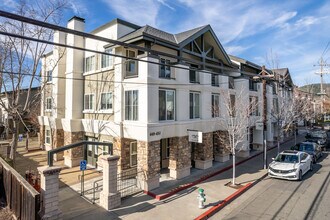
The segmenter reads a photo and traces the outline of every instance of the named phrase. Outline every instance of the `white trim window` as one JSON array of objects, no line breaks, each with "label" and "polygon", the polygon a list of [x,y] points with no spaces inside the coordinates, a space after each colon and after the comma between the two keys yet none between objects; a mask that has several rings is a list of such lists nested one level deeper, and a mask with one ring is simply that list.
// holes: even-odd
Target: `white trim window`
[{"label": "white trim window", "polygon": [[[113,56],[109,55],[102,54],[101,64],[101,68],[103,68],[112,67],[113,65]],[[109,54],[113,54],[113,49],[111,48],[106,48],[104,52]]]},{"label": "white trim window", "polygon": [[87,57],[85,59],[85,72],[89,72],[95,70],[95,55]]},{"label": "white trim window", "polygon": [[52,74],[53,71],[51,70],[47,71],[46,72],[46,83],[48,83],[52,82],[53,77]]},{"label": "white trim window", "polygon": [[171,77],[171,67],[167,65],[171,64],[170,63],[170,60],[162,58],[161,57],[160,62],[163,65],[160,65],[160,69],[159,76],[161,78],[166,78],[170,79]]},{"label": "white trim window", "polygon": [[84,99],[84,110],[93,110],[94,108],[94,94],[85,94]]},{"label": "white trim window", "polygon": [[108,93],[101,93],[101,97],[100,110],[112,110],[113,106],[113,102],[112,93],[110,92]]},{"label": "white trim window", "polygon": [[136,141],[134,142],[130,142],[130,166],[132,167],[137,166],[137,143]]},{"label": "white trim window", "polygon": [[46,100],[46,109],[44,110],[48,111],[51,111],[52,109],[52,98],[51,97],[47,97]]},{"label": "white trim window", "polygon": [[132,50],[126,50],[126,58],[127,56],[126,65],[126,77],[134,77],[138,76],[137,66],[138,62],[136,60],[132,60],[129,58],[136,58],[136,51]]},{"label": "white trim window", "polygon": [[219,117],[220,117],[220,98],[219,94],[212,94],[211,103],[212,101],[212,118]]},{"label": "white trim window", "polygon": [[200,93],[196,92],[190,92],[189,100],[190,106],[190,119],[193,119],[200,118]]},{"label": "white trim window", "polygon": [[47,144],[51,144],[51,130],[49,129],[45,129],[45,143]]},{"label": "white trim window", "polygon": [[137,121],[138,119],[138,90],[131,90],[129,91],[125,91],[125,120],[130,120]]},{"label": "white trim window", "polygon": [[175,120],[175,90],[171,90],[161,89],[159,91],[159,120]]},{"label": "white trim window", "polygon": [[212,74],[211,76],[212,86],[219,87],[220,83],[219,82],[219,75],[216,74]]}]

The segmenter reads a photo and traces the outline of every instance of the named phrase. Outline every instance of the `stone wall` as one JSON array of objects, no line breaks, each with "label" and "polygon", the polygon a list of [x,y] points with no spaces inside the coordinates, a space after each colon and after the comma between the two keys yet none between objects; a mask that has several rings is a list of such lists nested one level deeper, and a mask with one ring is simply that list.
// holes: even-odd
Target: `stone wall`
[{"label": "stone wall", "polygon": [[224,131],[215,131],[217,132],[213,132],[213,141],[214,139],[213,147],[214,145],[213,149],[214,157],[216,161],[223,162],[229,159],[230,149],[230,144],[228,134],[228,132]]},{"label": "stone wall", "polygon": [[203,133],[202,142],[203,143],[198,143],[194,154],[194,160],[202,160],[204,161],[213,159],[213,132],[209,133]]},{"label": "stone wall", "polygon": [[[72,149],[64,151],[65,165],[71,167],[79,165],[79,163],[83,156],[83,147],[77,147]],[[70,132],[64,131],[64,145],[67,145],[81,141],[84,139],[84,133],[83,131],[77,132]]]},{"label": "stone wall", "polygon": [[137,141],[137,170],[139,174],[138,177],[141,188],[145,190],[150,190],[159,187],[160,165],[160,141],[147,142],[141,141]]},{"label": "stone wall", "polygon": [[180,169],[188,167],[190,168],[191,164],[191,147],[188,141],[188,136],[183,136],[185,137],[178,137],[170,138],[170,147],[169,164],[169,168],[172,169]]},{"label": "stone wall", "polygon": [[119,168],[122,170],[130,169],[130,143],[137,140],[122,138],[113,138],[113,151],[114,155],[116,155],[120,156],[119,163]]}]

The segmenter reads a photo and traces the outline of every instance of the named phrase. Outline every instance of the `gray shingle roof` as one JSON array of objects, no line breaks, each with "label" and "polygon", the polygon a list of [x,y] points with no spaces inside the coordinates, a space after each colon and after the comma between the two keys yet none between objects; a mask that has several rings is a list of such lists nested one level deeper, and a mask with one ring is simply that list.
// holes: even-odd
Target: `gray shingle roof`
[{"label": "gray shingle roof", "polygon": [[182,42],[207,26],[208,25],[196,28],[186,31],[176,34],[172,34],[155,28],[148,25],[146,25],[137,30],[130,33],[124,36],[119,39],[121,41],[125,41],[139,37],[145,35],[149,35],[174,44],[179,44]]}]

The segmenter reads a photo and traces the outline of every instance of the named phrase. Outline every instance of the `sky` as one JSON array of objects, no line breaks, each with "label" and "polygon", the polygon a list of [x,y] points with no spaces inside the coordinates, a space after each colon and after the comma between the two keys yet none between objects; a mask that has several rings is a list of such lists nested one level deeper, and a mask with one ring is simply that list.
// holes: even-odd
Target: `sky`
[{"label": "sky", "polygon": [[[210,24],[227,53],[250,61],[260,65],[265,65],[269,68],[274,68],[271,60],[277,60],[276,66],[280,68],[288,67],[292,76],[294,83],[299,86],[306,84],[320,82],[320,77],[314,73],[320,71],[318,66],[321,56],[330,63],[330,19],[330,0],[297,0],[293,1],[281,0],[237,0],[233,1],[223,0],[92,0],[70,0],[69,7],[62,21],[66,21],[75,15],[86,19],[86,31],[88,32],[110,21],[116,17],[142,26],[147,24],[154,27],[173,34],[204,25]],[[0,7],[6,9],[12,7],[14,0],[2,0]],[[325,75],[325,82],[330,83],[330,75]]]}]

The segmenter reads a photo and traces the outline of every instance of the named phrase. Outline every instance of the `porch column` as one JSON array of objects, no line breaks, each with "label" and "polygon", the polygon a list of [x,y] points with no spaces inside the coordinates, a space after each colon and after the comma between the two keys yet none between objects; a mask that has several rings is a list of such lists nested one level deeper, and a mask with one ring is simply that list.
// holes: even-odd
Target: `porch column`
[{"label": "porch column", "polygon": [[214,154],[214,160],[218,162],[225,162],[229,160],[231,158],[229,157],[230,151],[228,150],[229,144],[228,133],[225,131],[218,131],[214,132]]},{"label": "porch column", "polygon": [[147,142],[139,141],[137,143],[137,162],[138,182],[141,188],[142,189],[148,191],[156,188],[159,187],[160,169],[160,141]]},{"label": "porch column", "polygon": [[211,133],[203,133],[202,142],[203,143],[198,143],[196,148],[195,151],[195,159],[194,157],[195,163],[195,168],[200,169],[207,169],[211,167],[212,167],[213,163],[213,132],[209,132]]},{"label": "porch column", "polygon": [[59,174],[62,168],[58,167],[54,167],[44,166],[42,167],[37,167],[39,174],[40,172],[41,189],[42,205],[41,210],[41,214],[40,214],[42,219],[52,220],[53,219],[62,219],[62,213],[59,209]]},{"label": "porch column", "polygon": [[102,161],[103,165],[103,189],[101,193],[100,194],[100,205],[107,210],[111,210],[112,209],[120,206],[121,204],[121,198],[120,194],[117,189],[117,168],[119,157],[120,156],[105,155],[103,155],[99,157],[100,161]]},{"label": "porch column", "polygon": [[175,179],[180,179],[190,175],[191,161],[191,147],[188,141],[188,136],[183,136],[185,137],[175,137],[170,139],[170,150],[169,161],[170,177],[174,178]]}]

